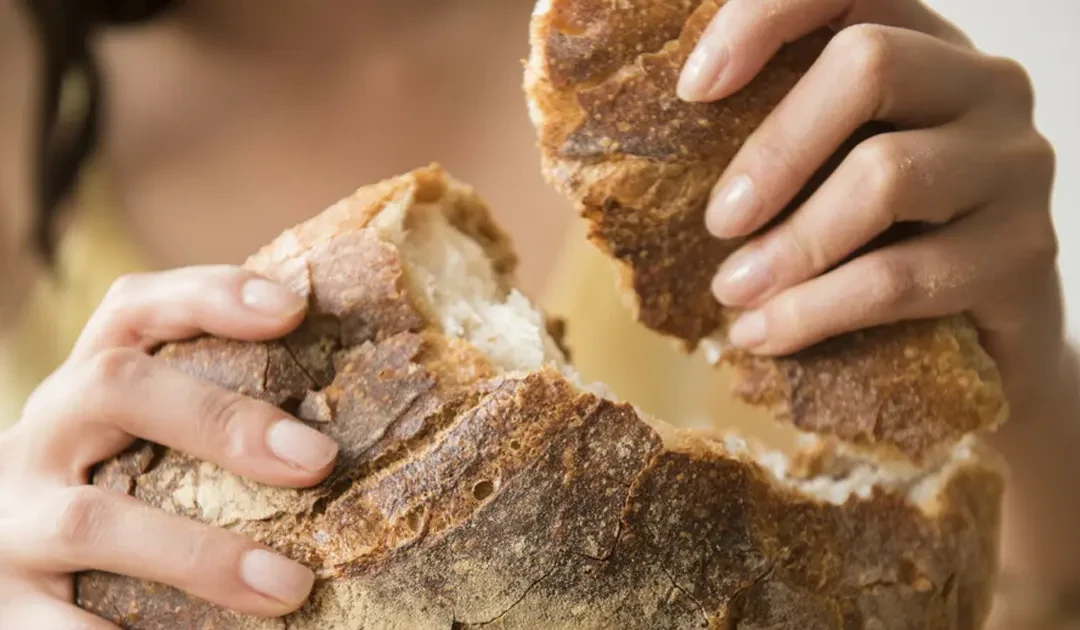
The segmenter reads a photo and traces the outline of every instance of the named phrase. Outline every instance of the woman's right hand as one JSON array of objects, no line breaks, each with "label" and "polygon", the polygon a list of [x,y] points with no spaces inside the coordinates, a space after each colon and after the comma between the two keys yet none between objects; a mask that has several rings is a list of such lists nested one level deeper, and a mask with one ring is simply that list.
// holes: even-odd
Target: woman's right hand
[{"label": "woman's right hand", "polygon": [[0,628],[74,628],[100,630],[116,627],[74,606],[74,572],[100,570],[166,584],[237,612],[259,616],[280,616],[297,610],[307,598],[313,584],[312,571],[240,535],[200,524],[150,507],[129,496],[88,485],[90,468],[128,448],[138,438],[171,447],[253,480],[278,487],[307,488],[327,477],[337,456],[337,444],[273,406],[230,392],[166,367],[147,353],[161,343],[184,339],[203,333],[249,341],[279,338],[297,326],[305,316],[306,302],[282,287],[236,267],[199,267],[128,277],[115,284],[88,323],[67,360],[30,397],[20,422],[0,436]]}]

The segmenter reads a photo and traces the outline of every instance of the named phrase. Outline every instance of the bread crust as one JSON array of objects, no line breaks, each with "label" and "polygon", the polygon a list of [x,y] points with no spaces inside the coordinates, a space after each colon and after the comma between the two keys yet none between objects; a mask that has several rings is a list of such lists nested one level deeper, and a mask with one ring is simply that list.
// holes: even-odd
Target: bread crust
[{"label": "bread crust", "polygon": [[[839,336],[812,349],[775,360],[759,359],[723,346],[726,324],[737,314],[720,306],[710,292],[711,279],[720,265],[745,239],[718,240],[704,230],[704,212],[710,191],[740,147],[809,68],[832,36],[821,30],[785,46],[747,87],[717,103],[688,103],[678,98],[675,89],[680,69],[723,0],[553,0],[541,2],[531,24],[532,54],[527,66],[525,86],[542,153],[545,176],[590,222],[590,240],[615,261],[621,282],[638,322],[693,349],[704,341],[738,372],[736,393],[749,403],[765,405],[799,428],[834,436],[877,453],[923,463],[972,431],[995,428],[1006,418],[1008,410],[995,364],[981,348],[973,325],[964,317],[902,323]],[[817,175],[790,207],[795,208],[857,141],[881,130],[867,125]]]},{"label": "bread crust", "polygon": [[[141,443],[97,469],[92,482],[176,514],[250,536],[314,568],[319,579],[304,609],[284,619],[261,619],[233,614],[162,585],[95,571],[77,576],[78,604],[126,629],[291,630],[474,628],[730,628],[975,630],[987,613],[995,566],[1002,478],[996,458],[977,449],[925,475],[864,488],[845,499],[826,501],[799,489],[799,479],[782,480],[738,442],[678,432],[624,405],[584,392],[553,366],[522,372],[500,372],[474,345],[444,335],[407,281],[406,262],[373,224],[386,208],[436,203],[464,231],[470,231],[507,275],[513,272],[509,244],[472,191],[432,166],[365,190],[279,239],[248,261],[249,268],[292,285],[309,297],[311,312],[300,330],[281,342],[249,343],[208,337],[167,345],[156,354],[172,368],[290,409],[341,444],[340,460],[327,482],[306,490],[269,489],[162,446]],[[841,479],[855,471],[832,462],[828,474]]]}]

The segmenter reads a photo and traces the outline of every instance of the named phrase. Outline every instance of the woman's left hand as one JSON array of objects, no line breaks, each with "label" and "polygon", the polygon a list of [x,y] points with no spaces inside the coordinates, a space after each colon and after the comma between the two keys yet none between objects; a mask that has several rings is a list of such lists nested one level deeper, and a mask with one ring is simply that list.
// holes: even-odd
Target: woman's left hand
[{"label": "woman's left hand", "polygon": [[[787,354],[839,333],[895,321],[966,312],[972,315],[1014,395],[1034,390],[1040,377],[1034,366],[1054,364],[1048,350],[1062,347],[1060,292],[1056,272],[1056,240],[1049,210],[1055,154],[1033,125],[1033,92],[1027,73],[1016,62],[979,53],[957,29],[917,0],[730,0],[723,5],[684,68],[678,91],[684,100],[715,101],[743,88],[783,44],[827,25],[839,30],[820,58],[745,144],[719,182],[707,213],[707,226],[719,238],[754,236],[720,268],[713,289],[720,302],[746,311],[730,330],[731,342],[760,354]],[[773,221],[815,174],[861,126],[875,120],[896,131],[875,135],[857,145],[809,199],[782,221]],[[929,226],[916,237],[875,249],[864,248],[894,224],[909,222]]]}]

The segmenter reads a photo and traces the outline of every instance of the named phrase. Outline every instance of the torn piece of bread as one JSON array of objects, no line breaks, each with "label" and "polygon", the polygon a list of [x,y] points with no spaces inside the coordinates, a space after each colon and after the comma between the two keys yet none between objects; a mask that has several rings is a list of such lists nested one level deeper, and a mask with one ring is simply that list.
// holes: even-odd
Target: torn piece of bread
[{"label": "torn piece of bread", "polygon": [[602,387],[582,385],[547,331],[543,314],[513,288],[514,255],[508,241],[474,191],[432,166],[363,190],[282,236],[247,262],[248,267],[307,294],[312,309],[300,330],[280,341],[255,344],[208,337],[167,345],[156,356],[177,369],[291,410],[341,443],[340,460],[327,482],[302,491],[266,488],[170,449],[143,443],[98,469],[92,481],[174,513],[248,535],[312,567],[319,576],[311,600],[301,611],[283,619],[239,616],[157,584],[97,571],[77,576],[77,603],[126,629],[331,630],[513,628],[617,629],[702,628],[975,630],[986,616],[991,600],[1003,485],[999,462],[972,439],[960,442],[930,469],[902,471],[827,447],[808,452],[794,463],[775,453],[756,453],[736,438],[721,439],[673,428],[606,397]]},{"label": "torn piece of bread", "polygon": [[[532,51],[524,74],[529,110],[540,140],[545,177],[575,204],[590,224],[590,239],[614,260],[634,314],[642,324],[683,344],[689,351],[703,344],[714,358],[734,365],[739,375],[737,393],[748,402],[765,406],[800,429],[830,435],[889,456],[921,463],[948,449],[970,432],[997,427],[1008,414],[996,366],[979,345],[975,329],[964,317],[908,322],[837,337],[810,350],[777,360],[759,359],[723,346],[726,323],[732,315],[711,294],[710,283],[721,262],[739,246],[742,240],[722,241],[706,233],[703,216],[710,191],[742,144],[813,63],[831,36],[820,31],[783,47],[749,87],[715,104],[686,103],[675,95],[679,70],[723,0],[540,0],[531,27]],[[868,127],[853,140],[873,132]]]}]

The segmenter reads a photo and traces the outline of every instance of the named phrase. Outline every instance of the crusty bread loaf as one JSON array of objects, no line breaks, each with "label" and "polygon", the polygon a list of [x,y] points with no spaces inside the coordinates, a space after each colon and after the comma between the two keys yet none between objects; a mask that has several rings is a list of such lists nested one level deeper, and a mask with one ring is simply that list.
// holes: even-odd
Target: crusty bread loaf
[{"label": "crusty bread loaf", "polygon": [[508,240],[474,191],[432,166],[363,190],[282,236],[249,260],[246,266],[307,294],[312,310],[300,330],[280,342],[248,343],[208,337],[167,345],[156,356],[180,370],[289,409],[341,443],[340,460],[327,482],[300,491],[265,488],[157,444],[140,444],[96,471],[93,481],[174,513],[246,534],[311,566],[319,575],[311,600],[300,612],[280,620],[239,616],[153,583],[97,572],[77,577],[78,604],[128,629],[336,630],[340,629],[563,628],[892,629],[975,630],[988,612],[995,570],[1002,477],[998,461],[969,436],[932,465],[920,470],[887,467],[819,441],[793,462],[776,453],[760,453],[737,438],[678,431],[578,381],[537,309],[513,287],[514,256]]},{"label": "crusty bread loaf", "polygon": [[[590,239],[615,260],[637,320],[653,330],[675,338],[689,350],[704,344],[713,356],[736,366],[738,394],[753,404],[763,405],[801,429],[835,435],[847,442],[921,463],[973,431],[996,427],[1008,414],[997,369],[980,347],[975,329],[963,317],[903,323],[839,336],[806,351],[777,360],[760,359],[723,347],[725,326],[731,315],[711,296],[710,283],[720,264],[741,242],[715,239],[704,230],[704,211],[710,191],[741,145],[817,58],[831,35],[821,31],[785,46],[748,87],[718,103],[702,104],[680,101],[675,88],[680,69],[722,0],[541,0],[534,14],[525,83],[532,120],[537,128],[547,178],[578,207],[591,226]],[[868,127],[857,134],[853,142],[876,131]],[[801,198],[829,171],[827,165]]]}]

